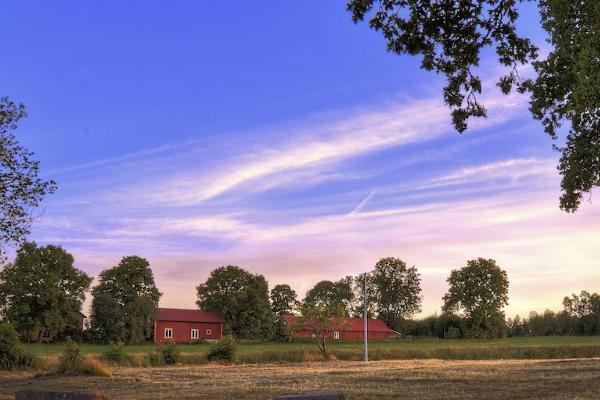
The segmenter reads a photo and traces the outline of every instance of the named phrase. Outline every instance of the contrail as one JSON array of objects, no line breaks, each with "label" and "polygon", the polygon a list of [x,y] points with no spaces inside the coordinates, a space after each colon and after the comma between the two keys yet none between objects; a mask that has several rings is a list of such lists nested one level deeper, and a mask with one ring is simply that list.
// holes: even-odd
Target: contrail
[{"label": "contrail", "polygon": [[366,206],[368,202],[374,194],[375,193],[375,189],[372,189],[370,193],[348,214],[351,216],[359,212]]}]

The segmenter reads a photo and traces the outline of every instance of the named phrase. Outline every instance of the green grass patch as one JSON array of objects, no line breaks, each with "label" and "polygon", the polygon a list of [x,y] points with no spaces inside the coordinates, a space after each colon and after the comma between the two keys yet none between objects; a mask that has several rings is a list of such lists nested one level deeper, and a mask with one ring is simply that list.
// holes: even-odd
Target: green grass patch
[{"label": "green grass patch", "polygon": [[[369,355],[372,360],[410,359],[427,359],[431,358],[452,360],[531,359],[585,358],[600,357],[600,336],[588,337],[578,337],[561,336],[559,337],[537,337],[511,338],[496,340],[454,340],[426,339],[382,341],[370,341],[369,346]],[[294,362],[315,361],[323,359],[315,343],[308,342],[298,343],[262,343],[242,342],[238,344],[237,355],[239,362],[253,364],[277,362]],[[156,358],[158,346],[152,344],[125,346],[117,350],[113,347],[107,346],[84,344],[80,346],[81,352],[89,358],[97,358],[107,360],[115,364],[145,367],[161,364]],[[177,362],[184,364],[203,364],[207,362],[208,344],[182,344],[177,346],[180,353]],[[363,342],[330,342],[328,346],[332,356],[340,360],[362,360]],[[26,345],[28,352],[43,359],[54,360],[63,351],[66,345],[62,344]],[[113,357],[106,357],[112,353]]]}]

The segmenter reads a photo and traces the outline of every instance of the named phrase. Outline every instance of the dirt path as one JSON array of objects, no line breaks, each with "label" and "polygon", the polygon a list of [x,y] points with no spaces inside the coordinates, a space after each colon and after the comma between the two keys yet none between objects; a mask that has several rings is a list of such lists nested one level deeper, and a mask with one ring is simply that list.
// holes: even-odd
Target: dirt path
[{"label": "dirt path", "polygon": [[112,378],[62,377],[33,377],[31,373],[15,372],[0,374],[0,399],[12,399],[15,391],[22,389],[70,390],[102,393],[114,399],[212,399],[216,400],[273,399],[280,394],[319,390],[342,390],[349,399],[573,399],[600,399],[600,359],[574,360],[498,361],[444,361],[436,360],[380,361],[366,364],[359,362],[343,362],[222,366],[218,365],[184,366],[161,368],[114,368]]}]

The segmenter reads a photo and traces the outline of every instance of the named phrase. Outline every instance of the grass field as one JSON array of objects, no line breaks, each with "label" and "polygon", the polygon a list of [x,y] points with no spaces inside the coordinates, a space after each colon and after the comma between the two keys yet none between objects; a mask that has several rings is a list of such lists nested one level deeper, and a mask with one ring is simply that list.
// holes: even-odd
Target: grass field
[{"label": "grass field", "polygon": [[[409,359],[509,359],[543,359],[600,357],[600,336],[594,337],[541,337],[511,338],[487,341],[479,340],[448,340],[430,339],[387,341],[372,341],[369,345],[370,358],[374,360]],[[239,348],[239,358],[242,363],[295,362],[316,361],[322,358],[314,343],[240,343]],[[330,342],[330,350],[334,357],[340,360],[362,360],[362,342]],[[182,356],[181,362],[196,364],[205,362],[204,355],[208,347],[205,343],[194,345],[180,345]],[[65,346],[61,344],[44,345],[39,344],[31,344],[26,347],[38,357],[53,359]],[[133,346],[126,346],[125,350],[135,358],[142,358],[157,347],[152,344]],[[89,356],[99,356],[107,347],[105,346],[83,344],[82,349]]]},{"label": "grass field", "polygon": [[427,360],[380,361],[370,362],[329,362],[286,364],[237,365],[221,365],[217,364],[152,368],[114,368],[112,378],[47,376],[35,377],[32,371],[0,372],[0,400],[12,399],[16,390],[51,390],[80,391],[104,394],[113,399],[206,399],[219,400],[272,399],[281,394],[323,390],[342,390],[348,400],[365,399],[389,400],[394,399],[562,399],[600,399],[600,360],[571,360],[455,361]]}]

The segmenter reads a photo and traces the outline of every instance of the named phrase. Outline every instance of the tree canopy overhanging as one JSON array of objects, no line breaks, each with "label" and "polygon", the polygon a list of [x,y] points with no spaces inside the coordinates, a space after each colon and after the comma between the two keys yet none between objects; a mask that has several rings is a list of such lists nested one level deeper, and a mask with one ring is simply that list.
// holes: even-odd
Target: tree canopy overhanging
[{"label": "tree canopy overhanging", "polygon": [[33,219],[33,209],[39,206],[43,198],[57,189],[54,181],[40,179],[39,174],[39,162],[33,159],[33,153],[24,148],[18,141],[13,132],[17,127],[19,121],[26,116],[25,105],[15,103],[6,97],[1,97],[0,102],[0,254],[4,244],[22,242],[29,233],[31,223]]},{"label": "tree canopy overhanging", "polygon": [[[534,118],[542,121],[545,131],[555,140],[559,139],[559,129],[564,126],[568,131],[563,144],[554,146],[561,154],[558,169],[562,176],[560,208],[571,213],[578,209],[584,196],[600,184],[600,2],[595,0],[351,0],[346,4],[354,22],[369,20],[370,27],[382,33],[387,42],[388,50],[397,54],[421,55],[423,69],[446,75],[447,84],[443,91],[444,102],[450,107],[454,126],[460,132],[467,130],[469,117],[486,117],[486,107],[476,99],[482,91],[482,80],[475,70],[479,65],[481,52],[484,48],[493,47],[501,64],[507,68],[507,73],[496,83],[505,95],[514,90],[531,95],[530,110]],[[518,5],[527,1],[537,1],[543,27],[547,33],[552,49],[545,59],[540,59],[537,48],[531,40],[517,34]],[[532,64],[536,74],[534,78],[523,80],[519,74],[519,65]]]}]

